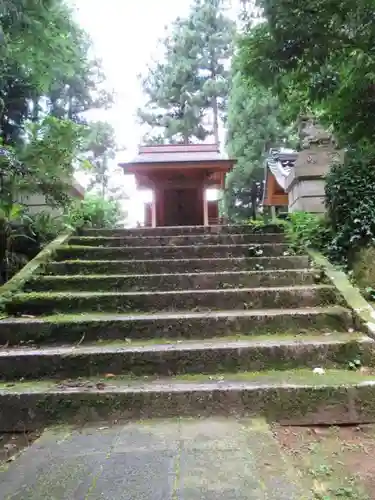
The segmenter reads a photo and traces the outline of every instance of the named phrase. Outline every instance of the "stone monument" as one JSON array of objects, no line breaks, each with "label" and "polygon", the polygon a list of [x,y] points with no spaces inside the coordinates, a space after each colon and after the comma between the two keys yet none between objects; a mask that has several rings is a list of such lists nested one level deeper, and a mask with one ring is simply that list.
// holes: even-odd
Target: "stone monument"
[{"label": "stone monument", "polygon": [[301,149],[298,154],[296,161],[287,178],[286,183],[286,191],[288,194],[288,209],[290,212],[297,211],[305,211],[315,213],[325,213],[324,195],[325,183],[324,178],[333,163],[342,162],[343,158],[343,151],[338,150],[336,142],[332,133],[322,127],[314,117],[310,116],[301,117],[299,132]]}]

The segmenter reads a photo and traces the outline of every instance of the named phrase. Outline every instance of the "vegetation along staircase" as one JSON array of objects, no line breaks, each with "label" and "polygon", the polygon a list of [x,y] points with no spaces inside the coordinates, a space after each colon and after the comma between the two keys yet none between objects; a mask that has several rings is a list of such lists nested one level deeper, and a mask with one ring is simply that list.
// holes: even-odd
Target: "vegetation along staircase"
[{"label": "vegetation along staircase", "polygon": [[311,267],[308,256],[290,255],[280,227],[223,226],[219,227],[140,228],[129,230],[89,230],[71,237],[68,245],[59,247],[53,260],[6,304],[8,317],[0,321],[0,363],[2,380],[0,386],[0,430],[30,429],[52,422],[200,415],[263,415],[272,420],[297,424],[342,423],[375,421],[375,380],[370,367],[374,365],[373,340],[354,330],[352,315],[342,302],[335,288]]}]

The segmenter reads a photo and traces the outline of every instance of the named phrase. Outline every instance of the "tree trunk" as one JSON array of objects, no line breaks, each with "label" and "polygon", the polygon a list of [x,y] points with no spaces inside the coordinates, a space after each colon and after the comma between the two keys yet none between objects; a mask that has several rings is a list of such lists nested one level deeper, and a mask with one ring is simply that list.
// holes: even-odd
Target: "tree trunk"
[{"label": "tree trunk", "polygon": [[[213,133],[215,142],[218,146],[220,142],[219,137],[219,119],[218,100],[217,95],[213,95],[211,103],[213,114]],[[211,59],[210,63],[211,69],[211,77],[212,81],[216,82],[216,67],[217,63],[216,58],[215,51],[212,49],[210,55]]]},{"label": "tree trunk", "polygon": [[215,143],[219,145],[220,141],[219,136],[219,118],[218,105],[217,98],[216,96],[212,98],[213,121],[213,133],[215,141]]}]

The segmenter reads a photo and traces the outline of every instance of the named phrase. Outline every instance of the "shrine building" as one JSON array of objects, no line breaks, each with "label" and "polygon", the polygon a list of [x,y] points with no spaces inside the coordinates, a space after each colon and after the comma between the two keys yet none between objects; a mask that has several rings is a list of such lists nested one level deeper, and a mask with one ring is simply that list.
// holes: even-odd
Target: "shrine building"
[{"label": "shrine building", "polygon": [[231,169],[236,161],[221,156],[218,144],[193,144],[163,145],[140,146],[136,157],[131,162],[120,164],[126,174],[135,174],[137,189],[153,190],[153,202],[145,204],[145,225],[150,227],[165,226],[193,226],[217,224],[219,220],[219,212],[218,201],[208,201],[206,189],[223,189],[225,185],[225,176]]},{"label": "shrine building", "polygon": [[287,191],[288,177],[295,164],[298,154],[296,151],[289,149],[279,148],[271,149],[265,163],[264,185],[263,200],[262,205],[265,207],[270,207],[273,217],[280,211],[288,211],[288,195]]}]

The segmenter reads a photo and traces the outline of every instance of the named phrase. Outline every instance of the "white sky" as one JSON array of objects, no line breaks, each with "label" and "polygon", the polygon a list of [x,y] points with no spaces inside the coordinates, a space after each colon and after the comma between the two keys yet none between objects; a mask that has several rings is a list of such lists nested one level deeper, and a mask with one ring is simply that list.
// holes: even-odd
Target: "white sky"
[{"label": "white sky", "polygon": [[[186,15],[190,4],[189,0],[74,0],[78,10],[77,14],[79,22],[90,35],[93,41],[95,55],[101,59],[103,67],[107,80],[106,86],[115,91],[115,101],[112,109],[107,111],[103,110],[90,114],[90,118],[107,121],[114,126],[118,144],[125,147],[126,151],[118,155],[117,161],[126,161],[134,155],[142,136],[140,128],[136,123],[135,117],[137,109],[142,103],[142,93],[137,75],[145,72],[147,65],[155,54],[158,40],[163,37],[164,28],[172,22],[176,17]],[[135,190],[134,180],[120,173],[113,179],[115,183],[126,183],[126,189],[132,197],[128,206],[130,222],[134,223],[142,217],[143,202]],[[81,177],[77,180],[83,181]]]}]

